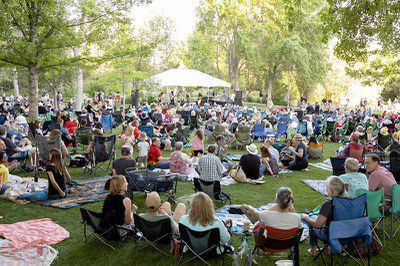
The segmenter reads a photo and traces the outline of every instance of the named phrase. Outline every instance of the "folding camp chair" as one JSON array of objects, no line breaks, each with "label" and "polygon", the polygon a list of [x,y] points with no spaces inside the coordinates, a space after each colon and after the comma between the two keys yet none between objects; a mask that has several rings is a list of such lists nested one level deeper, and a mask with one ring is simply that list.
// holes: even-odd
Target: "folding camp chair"
[{"label": "folding camp chair", "polygon": [[304,120],[300,122],[297,127],[297,133],[299,133],[303,136],[308,137],[308,128],[307,121]]},{"label": "folding camp chair", "polygon": [[[367,195],[367,214],[372,223],[371,229],[373,234],[381,246],[384,246],[385,242],[385,236],[389,236],[385,228],[385,217],[384,210],[385,202],[384,191],[383,189],[376,191],[371,191],[363,189],[357,189],[356,193],[358,197],[359,196],[365,194]],[[383,239],[382,243],[378,236],[377,231],[378,227],[382,229],[382,235]]]},{"label": "folding camp chair", "polygon": [[252,137],[250,132],[250,128],[242,125],[239,125],[237,130],[235,134],[235,139],[232,141],[231,146],[235,148],[242,148],[246,146],[246,145],[250,145],[252,142]]},{"label": "folding camp chair", "polygon": [[251,133],[252,133],[254,139],[259,139],[263,140],[267,137],[267,133],[265,131],[265,125],[262,123],[258,124],[255,124],[253,125],[253,129]]},{"label": "folding camp chair", "polygon": [[392,138],[391,135],[387,134],[388,135],[383,135],[380,133],[378,133],[377,142],[377,149],[381,151],[386,151],[386,149],[390,146]]},{"label": "folding camp chair", "polygon": [[104,132],[112,132],[113,124],[113,115],[111,113],[107,112],[108,113],[104,112],[103,113],[101,117],[101,121]]},{"label": "folding camp chair", "polygon": [[138,249],[138,251],[142,250],[147,247],[151,246],[158,251],[168,256],[170,255],[156,246],[156,243],[169,244],[172,238],[173,234],[171,224],[171,218],[168,216],[157,216],[158,220],[153,221],[149,221],[138,215],[134,213],[133,216],[134,218],[135,230],[138,236],[145,240],[147,242],[145,245]]},{"label": "folding camp chair", "polygon": [[328,140],[329,138],[329,137],[334,141],[336,141],[335,138],[336,125],[336,121],[328,121],[326,120],[324,124],[323,133],[324,138],[325,136],[325,140]]},{"label": "folding camp chair", "polygon": [[279,141],[285,141],[283,140],[287,139],[288,133],[288,126],[289,126],[288,122],[280,121],[277,125],[277,131],[275,135],[275,139]]},{"label": "folding camp chair", "polygon": [[345,169],[344,164],[346,160],[346,158],[332,157],[330,157],[330,160],[333,171],[333,175],[340,176],[338,175],[345,174]]},{"label": "folding camp chair", "polygon": [[27,166],[26,162],[29,158],[29,151],[18,151],[7,148],[6,149],[6,155],[9,163],[15,160],[16,160],[19,162],[18,167],[12,170],[11,172],[15,170],[15,169],[19,169],[21,172],[26,173],[33,171]]},{"label": "folding camp chair", "polygon": [[[105,172],[110,170],[111,163],[112,163],[115,157],[115,149],[116,135],[112,135],[107,137],[97,136],[94,139],[93,144],[94,150],[89,155],[89,159],[84,170],[84,174],[87,171],[91,171],[94,176],[96,172],[99,168]],[[103,165],[107,165],[107,167],[103,169]]]},{"label": "folding camp chair", "polygon": [[159,172],[148,170],[137,170],[134,168],[127,168],[125,171],[125,176],[127,180],[129,193],[130,195],[133,193],[148,193],[153,191],[167,193],[169,197],[173,197],[177,191],[178,178],[176,177],[180,174],[169,173],[171,174],[163,174]]},{"label": "folding camp chair", "polygon": [[[180,239],[185,245],[193,256],[184,262],[182,263],[185,264],[195,259],[200,259],[204,264],[211,265],[205,260],[211,258],[220,257],[224,260],[224,256],[233,250],[231,246],[227,245],[220,245],[220,234],[218,228],[213,228],[208,230],[202,231],[195,231],[180,223],[179,226]],[[179,260],[179,264],[180,264],[184,254],[182,253]]]},{"label": "folding camp chair", "polygon": [[[113,218],[113,214],[106,216],[102,213],[99,213],[82,208],[80,208],[82,219],[82,223],[84,226],[84,231],[85,243],[88,244],[92,243],[96,239],[100,240],[103,244],[112,249],[116,250],[112,245],[106,242],[106,240],[122,241],[127,238],[129,234],[124,237],[121,237],[117,228],[121,226],[116,225]],[[89,235],[87,231],[88,226],[93,230]],[[89,241],[92,235],[96,237],[93,240]]]},{"label": "folding camp chair", "polygon": [[205,181],[198,178],[194,178],[194,188],[195,192],[201,191],[202,192],[206,193],[211,199],[215,200],[219,200],[223,202],[224,203],[229,200],[229,201],[231,205],[231,200],[230,195],[229,193],[225,193],[221,191],[221,186],[219,181]]},{"label": "folding camp chair", "polygon": [[78,147],[80,147],[82,152],[86,152],[86,149],[90,142],[92,134],[92,132],[90,128],[78,128],[76,131],[76,142]]},{"label": "folding camp chair", "polygon": [[276,228],[270,226],[266,226],[262,223],[258,223],[253,230],[254,237],[255,241],[255,246],[253,250],[253,254],[257,255],[257,263],[262,266],[261,259],[264,252],[273,253],[280,253],[289,250],[290,252],[290,256],[295,266],[300,265],[299,254],[299,245],[303,230],[303,228],[297,228],[289,229],[285,230]]},{"label": "folding camp chair", "polygon": [[[366,246],[368,247],[368,266],[370,262],[370,257],[369,246],[372,240],[372,235],[370,227],[371,224],[368,217],[365,217],[366,213],[367,195],[364,194],[354,199],[335,197],[332,198],[332,220],[329,225],[322,228],[321,230],[326,230],[327,235],[327,239],[321,239],[325,245],[321,249],[317,242],[318,253],[314,260],[315,261],[320,255],[326,266],[326,262],[323,254],[328,247],[330,248],[331,256],[331,265],[333,265],[333,258],[334,254],[346,254],[358,264],[357,257],[361,258],[362,265],[364,262],[361,255],[360,248]],[[315,237],[314,228],[310,227],[310,235]],[[362,242],[358,241],[362,238]]]},{"label": "folding camp chair", "polygon": [[389,159],[390,157],[390,173],[391,171],[395,179],[399,184],[400,180],[400,154],[394,151],[393,150],[390,154]]},{"label": "folding camp chair", "polygon": [[121,124],[122,124],[124,119],[122,115],[121,111],[115,111],[114,114],[113,119],[114,117],[114,121],[113,123],[115,127],[117,127]]},{"label": "folding camp chair", "polygon": [[36,142],[36,146],[38,150],[37,159],[38,159],[40,164],[45,165],[47,165],[50,161],[50,150],[53,149],[57,149],[61,152],[62,141],[60,136],[52,138],[48,138],[44,136],[37,134],[35,138]]},{"label": "folding camp chair", "polygon": [[215,141],[218,136],[221,135],[225,135],[225,127],[219,124],[216,124],[214,128],[212,134],[209,139],[208,141]]},{"label": "folding camp chair", "polygon": [[145,132],[148,138],[152,139],[154,135],[154,127],[151,125],[141,125],[139,128],[140,131]]},{"label": "folding camp chair", "polygon": [[[400,210],[400,184],[394,184],[392,187],[392,192],[391,207],[388,212],[391,216],[391,220],[389,224],[388,223],[388,228],[390,225],[391,232],[390,234],[392,238],[395,237],[395,236],[397,232],[400,228],[400,218],[398,214],[399,214]],[[396,229],[394,232],[394,223],[397,222],[398,224]]]},{"label": "folding camp chair", "polygon": [[347,120],[346,124],[347,123],[345,132],[343,133],[347,136],[351,135],[354,131],[356,126],[356,123],[354,119],[347,119]]}]

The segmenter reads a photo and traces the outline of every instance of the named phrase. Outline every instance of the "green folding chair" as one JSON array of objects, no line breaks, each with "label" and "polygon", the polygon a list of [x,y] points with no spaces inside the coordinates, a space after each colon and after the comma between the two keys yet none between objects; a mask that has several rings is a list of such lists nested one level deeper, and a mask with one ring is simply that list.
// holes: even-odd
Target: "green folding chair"
[{"label": "green folding chair", "polygon": [[[400,217],[398,214],[400,211],[400,184],[394,184],[392,187],[392,205],[389,211],[387,212],[389,213],[391,217],[391,221],[389,225],[386,225],[391,228],[390,234],[392,238],[396,235],[397,232],[400,228]],[[394,232],[394,224],[396,220],[398,224],[396,229]]]},{"label": "green folding chair", "polygon": [[[384,192],[383,188],[377,191],[371,191],[363,189],[357,189],[356,193],[357,197],[364,194],[367,194],[367,215],[372,223],[371,227],[372,235],[374,236],[381,246],[383,246],[385,242],[385,235],[389,236],[385,229],[385,224],[384,217],[385,219],[384,209],[385,203]],[[383,244],[378,236],[377,231],[378,228],[381,228],[383,231],[382,236],[383,234]]]}]

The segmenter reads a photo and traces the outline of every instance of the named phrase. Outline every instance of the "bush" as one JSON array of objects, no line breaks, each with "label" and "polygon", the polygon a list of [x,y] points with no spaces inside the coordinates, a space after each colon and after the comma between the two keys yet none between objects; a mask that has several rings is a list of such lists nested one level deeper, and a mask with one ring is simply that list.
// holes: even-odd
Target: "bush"
[{"label": "bush", "polygon": [[249,93],[248,93],[246,97],[246,102],[257,102],[258,104],[259,100],[259,91],[253,91]]}]

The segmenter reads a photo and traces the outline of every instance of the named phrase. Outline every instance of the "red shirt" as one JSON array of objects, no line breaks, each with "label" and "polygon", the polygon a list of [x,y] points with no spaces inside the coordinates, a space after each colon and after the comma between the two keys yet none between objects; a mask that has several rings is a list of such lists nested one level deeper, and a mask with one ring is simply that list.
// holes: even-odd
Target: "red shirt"
[{"label": "red shirt", "polygon": [[148,164],[151,165],[158,165],[159,163],[159,162],[158,158],[163,156],[160,150],[156,145],[152,144],[153,145],[150,145],[148,153]]},{"label": "red shirt", "polygon": [[140,134],[140,130],[136,127],[134,129],[133,135],[134,134],[135,139],[138,139]]}]

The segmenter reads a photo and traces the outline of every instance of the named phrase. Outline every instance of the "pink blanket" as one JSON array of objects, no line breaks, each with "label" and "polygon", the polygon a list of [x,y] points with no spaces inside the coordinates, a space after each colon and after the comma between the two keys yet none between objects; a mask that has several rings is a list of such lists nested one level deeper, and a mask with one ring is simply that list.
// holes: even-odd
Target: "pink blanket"
[{"label": "pink blanket", "polygon": [[13,248],[13,251],[17,251],[37,246],[40,244],[45,244],[50,245],[58,243],[65,239],[69,237],[70,233],[62,227],[55,223],[49,218],[45,218],[41,219],[33,220],[11,224],[0,224],[0,235],[7,239],[11,241],[11,244]]}]

